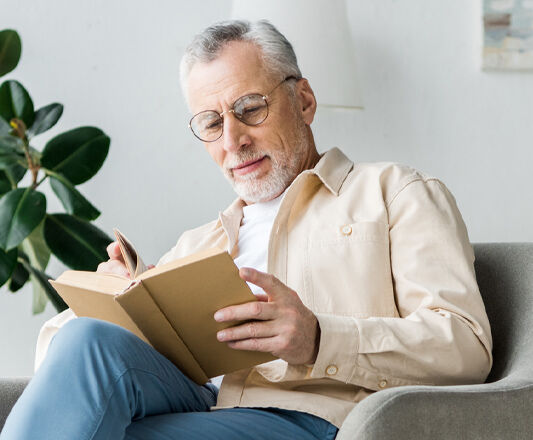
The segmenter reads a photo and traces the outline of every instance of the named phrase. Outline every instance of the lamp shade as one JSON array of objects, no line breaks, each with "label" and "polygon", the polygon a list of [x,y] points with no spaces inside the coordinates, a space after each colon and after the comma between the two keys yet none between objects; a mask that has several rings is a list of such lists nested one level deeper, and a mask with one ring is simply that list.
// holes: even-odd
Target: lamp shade
[{"label": "lamp shade", "polygon": [[360,90],[356,72],[356,63],[353,44],[349,29],[345,0],[233,0],[232,19],[245,19],[253,21],[264,19],[269,20],[293,45],[303,76],[308,79],[315,93],[319,107],[362,108]]}]

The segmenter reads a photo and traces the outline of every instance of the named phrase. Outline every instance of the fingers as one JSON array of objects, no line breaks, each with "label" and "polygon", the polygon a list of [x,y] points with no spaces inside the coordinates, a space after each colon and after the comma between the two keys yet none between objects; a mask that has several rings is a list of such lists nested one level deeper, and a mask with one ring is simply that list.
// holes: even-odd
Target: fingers
[{"label": "fingers", "polygon": [[279,282],[276,277],[267,273],[261,272],[255,269],[246,267],[239,270],[240,277],[246,281],[256,285],[262,288],[268,293],[268,289],[272,290],[271,289],[276,286],[276,282],[280,283]]},{"label": "fingers", "polygon": [[116,260],[120,261],[124,263],[124,262],[120,249],[118,242],[114,242],[110,243],[107,247],[107,252],[111,260]]},{"label": "fingers", "polygon": [[214,315],[214,319],[219,322],[238,320],[236,321],[244,320],[266,320],[274,318],[274,305],[270,303],[261,301],[253,301],[246,303],[228,307],[218,310]]},{"label": "fingers", "polygon": [[273,300],[280,298],[286,295],[286,293],[291,291],[289,288],[273,275],[256,270],[252,268],[240,268],[239,273],[240,277],[244,280],[260,287],[264,290],[270,299]]},{"label": "fingers", "polygon": [[230,348],[240,350],[247,350],[263,352],[268,352],[275,353],[278,345],[278,337],[271,337],[267,338],[258,338],[241,340],[237,341],[227,342],[227,344]]},{"label": "fingers", "polygon": [[116,274],[130,278],[130,275],[125,265],[121,262],[117,260],[109,260],[106,262],[100,263],[97,268],[97,272],[102,273],[111,273]]},{"label": "fingers", "polygon": [[217,339],[222,342],[226,342],[254,338],[259,338],[272,337],[277,334],[275,326],[272,321],[252,321],[238,326],[229,328],[222,330],[217,333]]}]

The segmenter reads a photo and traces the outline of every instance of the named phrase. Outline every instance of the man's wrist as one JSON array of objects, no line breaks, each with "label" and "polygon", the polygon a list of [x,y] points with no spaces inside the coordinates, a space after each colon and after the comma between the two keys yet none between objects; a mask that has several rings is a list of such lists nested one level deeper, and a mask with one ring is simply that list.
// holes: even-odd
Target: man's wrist
[{"label": "man's wrist", "polygon": [[315,321],[316,325],[315,329],[315,335],[313,351],[310,361],[304,363],[305,366],[312,367],[317,359],[320,345],[321,332],[320,325],[315,315]]}]

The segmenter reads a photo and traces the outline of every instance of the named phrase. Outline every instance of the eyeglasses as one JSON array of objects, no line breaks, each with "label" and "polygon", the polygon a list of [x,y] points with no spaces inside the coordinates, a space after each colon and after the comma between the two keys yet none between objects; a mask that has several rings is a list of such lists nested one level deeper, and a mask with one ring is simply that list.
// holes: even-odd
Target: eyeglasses
[{"label": "eyeglasses", "polygon": [[268,106],[268,99],[275,89],[287,81],[293,79],[299,80],[293,76],[288,76],[271,90],[267,95],[255,94],[251,94],[240,97],[233,104],[232,108],[221,113],[213,110],[205,110],[194,115],[191,119],[188,125],[195,136],[203,142],[213,142],[219,139],[223,133],[223,116],[227,113],[233,113],[236,118],[243,123],[249,126],[257,126],[266,120],[269,111]]}]

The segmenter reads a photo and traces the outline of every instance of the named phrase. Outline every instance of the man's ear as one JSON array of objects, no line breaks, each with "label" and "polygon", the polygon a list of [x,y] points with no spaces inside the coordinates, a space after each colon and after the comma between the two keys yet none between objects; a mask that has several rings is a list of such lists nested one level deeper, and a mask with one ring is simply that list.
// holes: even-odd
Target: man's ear
[{"label": "man's ear", "polygon": [[313,91],[307,79],[303,78],[298,81],[296,85],[296,93],[299,99],[300,111],[302,115],[304,121],[308,126],[313,122],[314,116],[316,112],[317,104],[315,96]]}]

